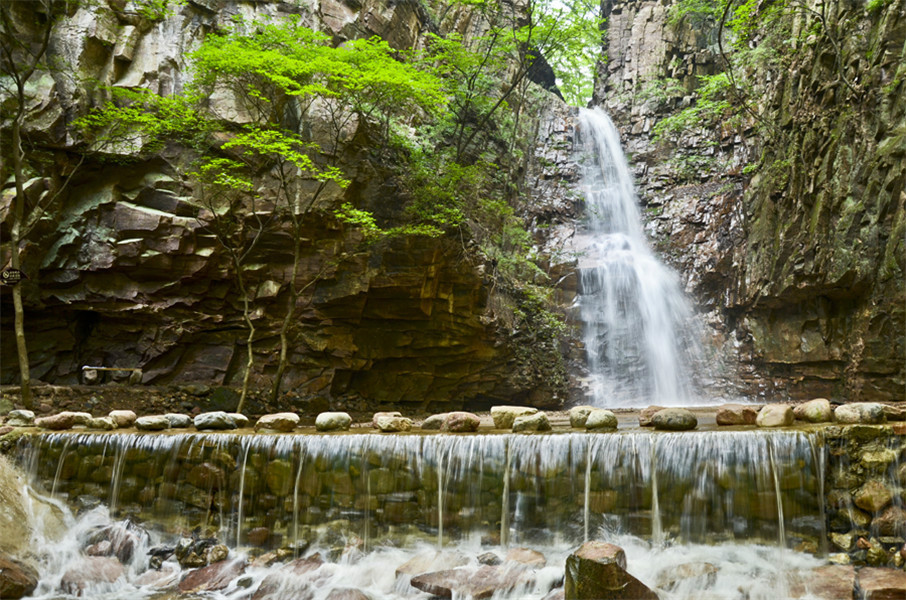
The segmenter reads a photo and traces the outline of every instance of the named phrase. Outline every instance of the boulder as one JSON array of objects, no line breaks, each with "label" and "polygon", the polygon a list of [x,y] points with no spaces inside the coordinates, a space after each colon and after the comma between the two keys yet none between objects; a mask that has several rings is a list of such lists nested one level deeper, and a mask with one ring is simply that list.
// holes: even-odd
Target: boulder
[{"label": "boulder", "polygon": [[651,418],[651,423],[656,430],[677,431],[683,431],[695,429],[698,423],[697,418],[692,412],[687,409],[681,408],[665,408],[653,414]]},{"label": "boulder", "polygon": [[832,422],[834,418],[833,408],[828,400],[823,398],[818,398],[796,406],[793,410],[795,418],[799,420],[811,423],[817,423]]},{"label": "boulder", "polygon": [[128,428],[133,426],[137,418],[136,413],[131,410],[113,410],[107,415],[116,422],[118,428]]},{"label": "boulder", "polygon": [[182,592],[198,592],[223,590],[234,580],[244,572],[247,564],[244,558],[238,558],[231,560],[224,560],[191,571],[179,582],[178,589]]},{"label": "boulder", "polygon": [[480,425],[480,417],[472,413],[463,411],[457,411],[446,414],[440,429],[443,431],[458,433],[469,432],[474,432],[478,430]]},{"label": "boulder", "polygon": [[890,504],[893,498],[893,492],[884,481],[872,479],[865,482],[853,495],[853,501],[856,506],[872,513],[876,513]]},{"label": "boulder", "polygon": [[63,575],[59,586],[65,593],[77,596],[81,596],[92,587],[101,584],[110,584],[125,576],[125,570],[123,566],[117,559],[111,557],[85,556],[72,565]]},{"label": "boulder", "polygon": [[238,428],[235,418],[223,411],[213,411],[200,414],[194,417],[194,424],[197,430],[230,430]]},{"label": "boulder", "polygon": [[293,431],[300,424],[300,418],[297,414],[288,412],[268,414],[259,418],[255,425],[255,430],[267,430],[285,432]]},{"label": "boulder", "polygon": [[103,417],[93,418],[88,421],[87,426],[88,429],[109,431],[117,429],[118,427],[115,421],[109,417]]},{"label": "boulder", "polygon": [[503,595],[516,588],[531,585],[534,579],[529,569],[516,569],[510,570],[494,566],[482,565],[477,570],[472,568],[460,568],[417,575],[410,580],[411,586],[440,598],[470,598],[477,600],[489,598],[495,595]]},{"label": "boulder", "polygon": [[551,426],[549,420],[546,414],[542,412],[537,412],[532,414],[522,415],[515,418],[512,428],[512,432],[522,432],[551,431]]},{"label": "boulder", "polygon": [[843,424],[878,424],[886,422],[886,418],[882,404],[877,403],[852,403],[839,406],[834,410],[834,417],[837,422]]},{"label": "boulder", "polygon": [[538,412],[537,408],[521,406],[515,406],[504,405],[500,406],[493,406],[490,412],[496,429],[512,429],[515,419],[520,416],[532,415]]},{"label": "boulder", "polygon": [[505,561],[525,565],[531,568],[542,568],[547,565],[546,557],[541,552],[528,548],[518,547],[509,549],[505,557]]},{"label": "boulder", "polygon": [[249,418],[245,415],[241,413],[233,412],[228,413],[228,416],[234,421],[236,428],[246,428],[250,427],[251,423]]},{"label": "boulder", "polygon": [[383,417],[402,417],[402,413],[398,411],[380,411],[374,413],[372,419],[372,428],[379,429],[378,422],[378,418]]},{"label": "boulder", "polygon": [[617,419],[614,413],[605,409],[593,409],[586,417],[585,424],[586,429],[590,431],[605,430],[613,430],[617,429],[618,423]]},{"label": "boulder", "polygon": [[403,432],[410,431],[412,427],[412,420],[406,417],[398,416],[390,416],[386,415],[377,417],[376,420],[377,428],[382,432]]},{"label": "boulder", "polygon": [[644,427],[653,426],[652,419],[653,415],[660,411],[665,409],[666,407],[656,405],[652,405],[641,410],[639,416],[639,422],[640,426]]},{"label": "boulder", "polygon": [[794,416],[792,406],[785,404],[769,404],[762,407],[757,416],[756,423],[757,427],[782,427],[792,425],[794,421]]},{"label": "boulder", "polygon": [[30,595],[36,588],[38,581],[38,573],[29,567],[4,555],[0,554],[0,598],[5,599],[17,600],[22,597]]},{"label": "boulder", "polygon": [[754,425],[758,414],[756,407],[750,405],[732,404],[726,404],[716,408],[716,425],[723,426]]},{"label": "boulder", "polygon": [[8,413],[7,418],[3,425],[13,427],[31,427],[35,426],[35,415],[32,410],[13,410]]},{"label": "boulder", "polygon": [[51,430],[63,430],[70,429],[76,426],[86,426],[88,422],[92,417],[91,413],[81,412],[64,411],[55,415],[44,417],[40,417],[35,420],[35,426]]},{"label": "boulder", "polygon": [[178,428],[182,429],[191,427],[193,424],[193,419],[189,416],[185,414],[172,413],[168,413],[164,415],[170,423],[170,428]]},{"label": "boulder", "polygon": [[352,588],[335,588],[328,593],[325,600],[372,600],[371,597],[360,590]]},{"label": "boulder", "polygon": [[871,526],[872,530],[877,531],[880,536],[906,536],[906,510],[899,506],[891,505],[882,510],[871,522]]},{"label": "boulder", "polygon": [[137,418],[134,423],[137,430],[144,431],[158,431],[168,429],[170,428],[170,421],[163,415],[153,415],[151,416],[145,416]]},{"label": "boulder", "polygon": [[588,405],[582,405],[571,408],[569,411],[570,426],[577,429],[586,427],[586,420],[590,412],[596,409],[596,407]]},{"label": "boulder", "polygon": [[469,564],[469,559],[465,554],[455,551],[429,551],[417,555],[401,565],[396,569],[395,573],[397,577],[405,575],[412,576],[430,572],[449,570]]},{"label": "boulder", "polygon": [[449,413],[440,413],[438,414],[432,415],[425,419],[421,426],[421,430],[439,430],[441,429],[446,418]]},{"label": "boulder", "polygon": [[315,426],[318,431],[335,431],[348,430],[352,422],[350,415],[344,412],[321,412],[316,419]]},{"label": "boulder", "polygon": [[311,590],[319,574],[318,572],[324,563],[319,553],[308,557],[296,559],[269,573],[262,581],[251,600],[267,600],[274,597],[285,598],[309,598],[313,597]]},{"label": "boulder", "polygon": [[896,421],[894,422],[906,421],[906,407],[900,406],[883,405],[883,409],[887,421]]},{"label": "boulder", "polygon": [[622,548],[605,542],[591,541],[585,543],[566,559],[564,592],[566,600],[608,600],[612,599],[629,600],[657,600],[658,596],[626,571],[626,557]]},{"label": "boulder", "polygon": [[862,599],[867,600],[903,600],[906,596],[906,572],[894,569],[866,567],[858,571],[858,585],[862,592]]},{"label": "boulder", "polygon": [[791,598],[799,598],[806,597],[816,600],[836,600],[852,598],[855,585],[855,571],[852,565],[827,565],[806,570],[791,571],[789,575],[789,589]]}]

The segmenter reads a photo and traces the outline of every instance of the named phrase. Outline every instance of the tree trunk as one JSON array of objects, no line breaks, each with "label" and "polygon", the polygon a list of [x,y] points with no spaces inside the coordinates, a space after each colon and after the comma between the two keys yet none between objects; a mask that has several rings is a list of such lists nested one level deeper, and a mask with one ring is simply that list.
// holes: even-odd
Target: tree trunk
[{"label": "tree trunk", "polygon": [[[16,194],[14,201],[14,217],[10,232],[11,258],[11,267],[16,270],[21,268],[19,249],[21,228],[24,219],[25,201],[23,162],[23,152],[21,146],[21,127],[25,112],[24,101],[24,82],[18,86],[19,106],[18,113],[12,124],[12,156]],[[30,382],[30,367],[24,329],[24,310],[22,300],[21,283],[13,286],[12,292],[14,307],[14,327],[20,375],[21,400],[26,409],[33,409],[33,404]]]}]

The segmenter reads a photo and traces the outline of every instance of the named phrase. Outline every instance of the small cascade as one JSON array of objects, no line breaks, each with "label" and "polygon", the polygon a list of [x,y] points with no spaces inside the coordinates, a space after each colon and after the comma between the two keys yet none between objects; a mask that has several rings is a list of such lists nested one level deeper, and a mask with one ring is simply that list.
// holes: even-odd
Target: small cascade
[{"label": "small cascade", "polygon": [[579,305],[591,383],[591,402],[600,406],[688,405],[695,395],[689,372],[700,353],[697,336],[692,330],[692,313],[683,295],[677,276],[657,259],[648,245],[642,228],[633,178],[620,146],[619,134],[608,116],[601,109],[581,110],[578,149],[587,214],[586,230],[581,236],[576,248],[579,252]]}]

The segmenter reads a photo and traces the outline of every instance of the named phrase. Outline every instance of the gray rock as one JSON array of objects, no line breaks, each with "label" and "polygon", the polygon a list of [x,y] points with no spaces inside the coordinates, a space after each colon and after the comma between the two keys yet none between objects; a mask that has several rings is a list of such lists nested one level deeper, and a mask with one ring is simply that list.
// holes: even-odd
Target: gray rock
[{"label": "gray rock", "polygon": [[886,422],[886,416],[882,405],[878,403],[852,403],[839,406],[834,410],[834,416],[836,421],[843,424],[878,424]]},{"label": "gray rock", "polygon": [[397,415],[385,415],[376,417],[376,424],[378,429],[383,432],[403,432],[410,431],[412,427],[412,420],[408,418]]},{"label": "gray rock", "polygon": [[683,431],[695,429],[698,423],[697,418],[691,411],[681,408],[666,408],[656,412],[652,415],[651,422],[655,429],[659,430],[676,431]]},{"label": "gray rock", "polygon": [[193,424],[193,420],[188,414],[168,413],[164,415],[170,423],[170,428],[190,428]]},{"label": "gray rock", "polygon": [[573,428],[582,428],[586,427],[586,420],[590,412],[596,409],[596,407],[587,405],[582,405],[571,408],[569,411],[570,426]]},{"label": "gray rock", "polygon": [[300,418],[296,413],[284,412],[265,415],[259,418],[255,425],[255,430],[270,430],[284,432],[289,432],[294,430],[299,424]]},{"label": "gray rock", "polygon": [[551,431],[551,426],[549,420],[546,414],[542,412],[535,412],[535,413],[523,415],[516,417],[513,423],[512,432],[522,432]]},{"label": "gray rock", "polygon": [[421,427],[422,430],[440,430],[445,420],[448,413],[440,413],[438,414],[432,415],[426,418],[422,424]]},{"label": "gray rock", "polygon": [[229,430],[238,428],[234,417],[227,413],[222,411],[214,411],[212,412],[202,413],[196,416],[193,421],[197,430]]},{"label": "gray rock", "polygon": [[381,411],[373,414],[372,422],[372,427],[378,429],[378,418],[383,417],[402,417],[401,413],[397,411]]},{"label": "gray rock", "polygon": [[455,433],[468,432],[474,432],[478,430],[480,426],[480,417],[472,413],[463,411],[454,411],[446,415],[441,426],[441,430]]},{"label": "gray rock", "polygon": [[139,417],[135,420],[134,425],[139,431],[158,431],[165,430],[170,428],[170,422],[165,415],[152,415]]},{"label": "gray rock", "polygon": [[350,415],[344,412],[322,412],[317,416],[315,426],[318,431],[331,431],[348,430],[352,422]]},{"label": "gray rock", "polygon": [[794,416],[792,406],[785,404],[767,404],[760,410],[756,419],[756,425],[759,427],[780,427],[792,425],[794,421]]},{"label": "gray rock", "polygon": [[248,428],[250,425],[250,419],[242,413],[230,412],[232,413],[227,413],[234,423],[237,428]]},{"label": "gray rock", "polygon": [[539,409],[531,407],[502,405],[492,407],[490,412],[496,429],[511,429],[517,417],[536,414]]},{"label": "gray rock", "polygon": [[93,418],[88,421],[87,428],[89,429],[110,431],[118,428],[115,420],[108,416],[109,417],[103,417]]},{"label": "gray rock", "polygon": [[46,417],[40,417],[35,420],[35,425],[46,429],[55,430],[61,430],[70,429],[77,426],[86,426],[92,417],[91,413],[81,412],[64,411],[60,413]]},{"label": "gray rock", "polygon": [[14,427],[35,427],[35,415],[33,411],[21,409],[23,410],[13,410],[8,413],[7,419],[3,425]]},{"label": "gray rock", "polygon": [[640,426],[645,427],[654,426],[652,421],[653,415],[660,411],[665,409],[666,407],[656,405],[652,405],[645,408],[640,411],[639,418],[639,422]]},{"label": "gray rock", "polygon": [[793,410],[795,418],[799,420],[811,423],[817,423],[830,422],[834,420],[833,408],[828,400],[823,398],[818,398],[796,406]]},{"label": "gray rock", "polygon": [[605,409],[593,409],[587,416],[585,423],[586,429],[590,431],[605,430],[615,430],[618,426],[617,418],[613,412]]},{"label": "gray rock", "polygon": [[107,415],[110,417],[117,423],[118,428],[128,428],[133,426],[137,418],[137,416],[135,412],[131,410],[113,410]]}]

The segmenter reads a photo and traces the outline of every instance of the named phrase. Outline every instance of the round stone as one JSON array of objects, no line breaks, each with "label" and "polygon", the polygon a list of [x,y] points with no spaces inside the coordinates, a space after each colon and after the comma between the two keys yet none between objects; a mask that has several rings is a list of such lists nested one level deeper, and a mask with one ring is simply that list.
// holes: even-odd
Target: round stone
[{"label": "round stone", "polygon": [[674,431],[683,431],[695,429],[698,423],[697,418],[691,411],[681,408],[667,408],[656,412],[652,415],[651,422],[655,429],[659,430]]}]

